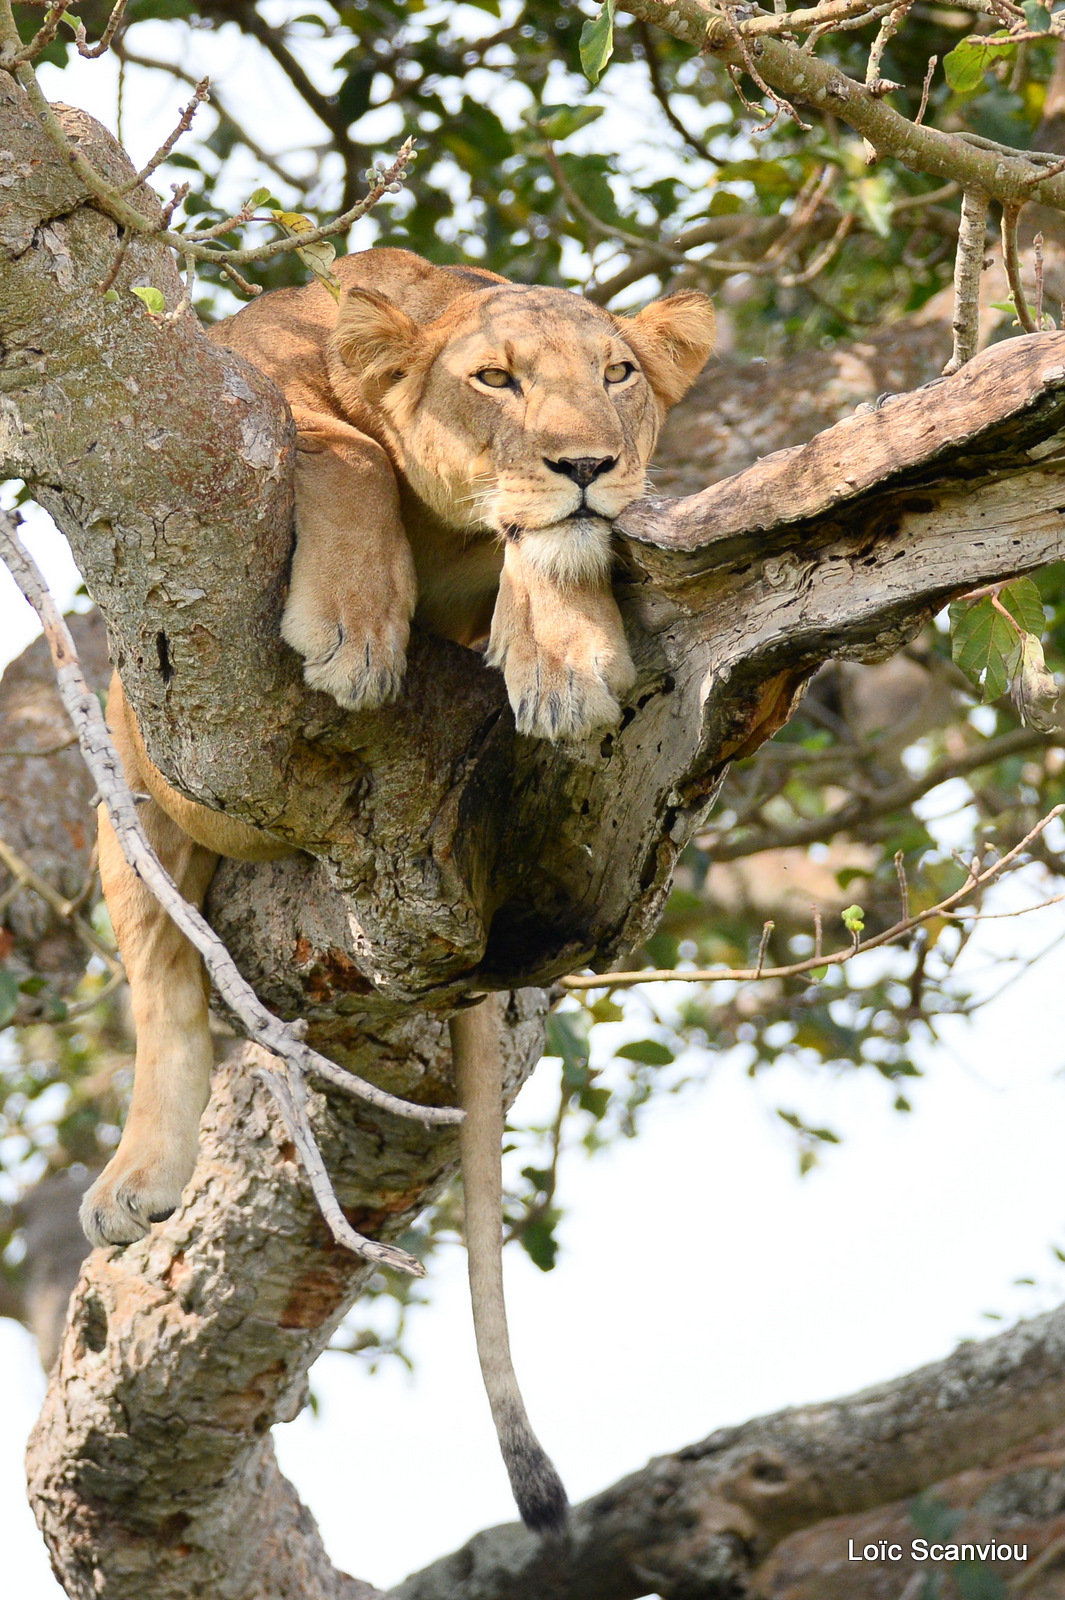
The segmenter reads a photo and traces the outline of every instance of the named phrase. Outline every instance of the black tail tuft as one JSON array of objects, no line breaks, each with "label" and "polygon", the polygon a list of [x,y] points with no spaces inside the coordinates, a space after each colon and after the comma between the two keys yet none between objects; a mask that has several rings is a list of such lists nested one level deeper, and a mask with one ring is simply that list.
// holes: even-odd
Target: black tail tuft
[{"label": "black tail tuft", "polygon": [[513,1494],[523,1521],[530,1530],[545,1537],[560,1538],[568,1528],[569,1504],[564,1486],[552,1462],[530,1431],[516,1439],[512,1436],[504,1450],[504,1456]]}]

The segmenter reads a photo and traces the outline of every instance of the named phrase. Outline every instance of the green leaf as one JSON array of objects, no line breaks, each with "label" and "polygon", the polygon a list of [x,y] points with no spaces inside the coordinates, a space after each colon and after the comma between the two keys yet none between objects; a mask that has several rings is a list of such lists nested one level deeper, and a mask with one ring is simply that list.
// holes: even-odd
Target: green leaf
[{"label": "green leaf", "polygon": [[1008,663],[1018,644],[1017,632],[1005,616],[993,606],[991,596],[985,596],[976,602],[956,602],[950,606],[951,638],[952,655],[955,662],[982,694],[985,701],[995,701],[1006,692],[1010,675]]},{"label": "green leaf", "polygon": [[752,183],[760,195],[789,196],[795,192],[798,186],[782,162],[758,158],[745,158],[726,163],[717,172],[717,182],[724,183],[743,180]]},{"label": "green leaf", "polygon": [[579,1092],[578,1099],[578,1104],[581,1109],[591,1114],[596,1121],[601,1121],[605,1115],[609,1106],[611,1098],[611,1090],[604,1088],[586,1087]]},{"label": "green leaf", "polygon": [[541,1271],[548,1272],[554,1268],[559,1248],[558,1242],[553,1231],[556,1218],[552,1217],[535,1221],[520,1231],[519,1236],[521,1244],[530,1258]]},{"label": "green leaf", "polygon": [[5,969],[0,969],[0,1027],[5,1027],[10,1023],[16,1012],[18,1002],[19,986],[14,974]]},{"label": "green leaf", "polygon": [[[336,252],[332,243],[327,240],[317,240],[305,246],[298,246],[296,253],[305,266],[319,279],[337,302],[341,299],[341,287],[332,267]],[[271,215],[289,237],[296,237],[314,230],[316,225],[305,215],[273,209]]]},{"label": "green leaf", "polygon": [[1036,585],[1031,578],[1018,578],[1001,587],[999,596],[1001,603],[1017,623],[1020,629],[1041,638],[1045,630],[1046,624],[1042,600]]},{"label": "green leaf", "polygon": [[350,125],[360,120],[369,108],[372,86],[377,69],[374,64],[357,66],[343,82],[337,94],[337,106],[346,123]]},{"label": "green leaf", "polygon": [[948,1541],[963,1519],[963,1513],[951,1509],[946,1503],[929,1493],[921,1493],[910,1502],[909,1511],[910,1519],[920,1534],[930,1541]]},{"label": "green leaf", "polygon": [[143,302],[149,312],[153,314],[160,314],[165,312],[165,299],[162,293],[158,288],[151,286],[136,286],[130,291]]},{"label": "green leaf", "polygon": [[852,185],[858,208],[874,232],[882,238],[888,238],[892,228],[892,201],[891,186],[883,175],[876,175],[861,179]]},{"label": "green leaf", "polygon": [[947,83],[958,94],[973,94],[982,87],[984,75],[997,60],[1013,59],[1017,46],[1004,31],[987,36],[969,35],[945,56],[943,65]]},{"label": "green leaf", "polygon": [[624,1009],[609,997],[603,996],[588,1008],[591,1015],[597,1023],[619,1021],[624,1018]]},{"label": "green leaf", "polygon": [[278,209],[274,209],[271,214],[276,222],[289,234],[298,234],[312,231],[316,225],[307,216]]},{"label": "green leaf", "polygon": [[580,54],[581,64],[587,78],[593,86],[598,84],[613,54],[614,43],[613,38],[615,0],[605,0],[596,18],[584,21],[580,40]]},{"label": "green leaf", "polygon": [[1050,21],[1050,12],[1048,8],[1041,4],[1039,0],[1024,0],[1022,7],[1031,30],[1045,32],[1049,29]]},{"label": "green leaf", "polygon": [[245,203],[246,208],[252,210],[256,209],[260,206],[269,205],[273,200],[271,189],[264,187],[260,187],[255,190]]},{"label": "green leaf", "polygon": [[542,106],[534,124],[549,139],[556,142],[566,139],[579,129],[590,124],[603,115],[605,107],[592,105],[574,106],[560,104]]},{"label": "green leaf", "polygon": [[843,909],[841,914],[843,922],[848,931],[853,934],[860,934],[865,929],[864,909],[859,905],[853,904]]},{"label": "green leaf", "polygon": [[121,299],[117,289],[111,288],[104,292],[102,299],[107,303],[116,303]]},{"label": "green leaf", "polygon": [[317,276],[330,276],[336,253],[335,247],[329,240],[320,240],[306,246],[298,248],[296,254]]},{"label": "green leaf", "polygon": [[954,1579],[963,1600],[1007,1600],[1007,1590],[1002,1578],[982,1562],[971,1562],[965,1561],[958,1564],[954,1569]]},{"label": "green leaf", "polygon": [[656,1040],[647,1039],[628,1043],[615,1050],[616,1057],[651,1066],[668,1065],[675,1060],[674,1054],[667,1046]]}]

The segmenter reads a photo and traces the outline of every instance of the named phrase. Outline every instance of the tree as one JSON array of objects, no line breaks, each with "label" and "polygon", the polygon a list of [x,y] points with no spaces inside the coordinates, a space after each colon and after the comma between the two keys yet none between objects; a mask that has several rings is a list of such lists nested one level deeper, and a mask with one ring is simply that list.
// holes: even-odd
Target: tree
[{"label": "tree", "polygon": [[[1019,726],[1003,694],[1011,676],[1026,715],[1040,714],[1019,662],[1012,659],[1027,624],[991,634],[982,681],[997,723],[984,743],[967,734],[934,773],[906,781],[884,739],[849,748],[859,713],[848,661],[890,656],[949,598],[1038,569],[1062,554],[1056,455],[1065,388],[1062,335],[1045,333],[990,349],[943,386],[894,400],[674,505],[645,501],[619,525],[642,686],[623,727],[591,750],[547,750],[515,739],[500,684],[458,648],[423,638],[413,652],[403,707],[358,721],[324,709],[275,645],[279,587],[290,534],[289,421],[276,395],[252,372],[204,342],[183,304],[167,240],[128,219],[116,225],[114,197],[134,176],[115,145],[81,113],[63,113],[62,133],[77,135],[74,165],[32,104],[25,63],[2,95],[3,144],[11,153],[11,203],[1,212],[6,461],[69,533],[155,757],[187,793],[275,827],[307,851],[262,870],[226,863],[211,889],[210,918],[260,995],[284,1016],[306,1016],[312,1041],[395,1092],[441,1104],[450,1098],[441,1018],[472,985],[509,989],[514,1088],[540,1054],[546,985],[590,963],[601,972],[640,947],[672,957],[682,938],[713,960],[750,937],[750,912],[722,930],[700,894],[699,861],[851,832],[870,847],[859,919],[874,933],[897,916],[895,854],[923,859],[924,911],[960,886],[925,834],[893,847],[914,800],[950,771],[1000,773],[1023,755],[1046,757],[1036,785],[1051,809],[1057,733]],[[205,1127],[205,1156],[185,1210],[141,1246],[84,1270],[34,1456],[34,1495],[68,1593],[355,1594],[361,1591],[329,1566],[303,1509],[271,1459],[269,1423],[298,1406],[307,1368],[362,1285],[366,1271],[330,1241],[254,1075],[253,1046],[225,1068]],[[368,22],[403,113],[461,160],[482,208],[488,261],[533,276],[561,271],[558,240],[541,231],[536,196],[584,243],[624,247],[625,263],[592,291],[607,301],[650,274],[736,275],[690,253],[725,238],[743,257],[755,292],[734,316],[781,312],[845,252],[861,251],[877,298],[898,304],[877,274],[891,181],[853,173],[853,151],[837,145],[826,167],[850,177],[831,203],[822,169],[787,135],[778,171],[737,171],[737,185],[755,180],[753,213],[722,187],[680,248],[684,201],[673,184],[631,189],[633,219],[619,211],[605,157],[567,159],[555,146],[578,132],[584,110],[542,102],[527,131],[513,138],[473,100],[422,99],[409,110],[406,20],[387,7]],[[396,1236],[439,1194],[454,1165],[453,1137],[363,1114],[347,1101],[315,1100],[315,1124],[346,1212],[362,1230]],[[710,1528],[705,1546],[602,1575],[603,1593],[727,1593],[793,1528],[882,1502],[848,1490],[841,1460],[824,1499],[800,1493],[781,1514]],[[808,1022],[819,1050],[875,1062],[894,1079],[908,1072],[905,1030],[949,997],[951,950],[960,940],[916,940],[903,1003],[876,1008],[897,1022],[856,1023],[842,1046],[830,1035],[831,990],[779,978],[775,1014]],[[1009,1352],[992,1392],[1011,1396],[1012,1372],[1036,1403],[1008,1406],[1009,1428],[932,1428],[926,1451],[875,1480],[883,1500],[1037,1435],[1060,1412],[1038,1380],[1045,1336],[1002,1347]],[[909,133],[927,172],[949,156],[967,192],[1056,202],[1054,161],[1030,162],[936,131]],[[347,132],[364,94],[378,94],[365,50],[333,103],[250,7],[240,15],[328,125],[343,159],[341,207],[357,201],[360,153]],[[773,18],[727,19],[728,41],[714,47],[783,93],[794,91],[795,51]],[[839,114],[891,151],[901,139],[879,89],[837,95],[842,69],[805,54],[815,103],[839,101]],[[948,354],[935,312],[866,346],[865,363],[903,369],[901,389]],[[418,178],[416,207],[383,236],[448,258],[445,176]],[[607,1128],[608,1108],[581,1061],[579,1031],[555,1018],[564,1106]],[[529,1249],[549,1258],[554,1176],[534,1167],[514,1222]],[[48,1011],[77,969],[69,953],[53,961],[50,983],[24,977],[11,1006]],[[704,390],[672,424],[688,489],[705,475],[686,461],[694,436],[714,429]],[[645,27],[641,46],[657,94],[684,68],[684,53]],[[830,656],[796,739],[758,761],[809,676]],[[1045,77],[1047,44],[1027,37],[977,45],[983,67],[1026,50],[1031,83]],[[730,760],[733,813],[724,842],[703,830],[703,817]],[[738,1012],[693,1006],[687,1025],[719,1039],[742,1025]],[[763,970],[795,954],[785,916],[754,947]],[[781,389],[791,404],[834,359],[827,353],[793,364]],[[760,419],[774,445],[811,432],[786,403]],[[443,73],[463,52],[431,23],[417,48]],[[998,592],[962,603],[959,636],[1014,602]],[[914,670],[958,690],[936,638],[918,647]],[[636,1054],[626,1116],[634,1115],[656,1061]],[[962,281],[955,339],[967,354],[975,302]],[[841,812],[816,815],[818,797],[842,781],[854,794]],[[938,287],[934,263],[909,268],[910,299]],[[533,83],[546,83],[551,54],[532,23]],[[9,954],[43,975],[31,927]],[[543,1594],[548,1577],[534,1560],[510,1582]],[[683,851],[688,901],[676,897],[654,934]],[[151,222],[155,202],[143,187],[119,197]],[[543,7],[556,36],[577,36],[565,8]],[[788,1423],[767,1430],[789,1480]],[[584,45],[605,56],[610,7]],[[159,1435],[160,1408],[183,1419],[183,1436]],[[1002,805],[998,838],[1034,800]],[[465,53],[515,48],[522,28]],[[806,334],[841,327],[813,308]],[[796,1128],[805,1157],[826,1130]],[[750,375],[733,378],[731,424]],[[1057,575],[1040,577],[1045,599],[1058,601]],[[755,1480],[780,1483],[778,1456]]]}]

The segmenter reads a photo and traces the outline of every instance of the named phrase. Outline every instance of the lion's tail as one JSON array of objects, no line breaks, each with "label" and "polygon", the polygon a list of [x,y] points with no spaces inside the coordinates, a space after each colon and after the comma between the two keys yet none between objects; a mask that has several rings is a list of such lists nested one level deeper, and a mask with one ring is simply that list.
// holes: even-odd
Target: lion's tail
[{"label": "lion's tail", "polygon": [[479,1361],[501,1449],[517,1506],[526,1525],[535,1532],[559,1535],[566,1527],[569,1506],[562,1480],[531,1428],[511,1360],[502,1278],[502,1200],[501,1155],[504,1129],[500,1021],[494,999],[458,1013],[449,1024],[459,1098],[465,1113],[461,1134],[466,1236],[473,1316]]}]

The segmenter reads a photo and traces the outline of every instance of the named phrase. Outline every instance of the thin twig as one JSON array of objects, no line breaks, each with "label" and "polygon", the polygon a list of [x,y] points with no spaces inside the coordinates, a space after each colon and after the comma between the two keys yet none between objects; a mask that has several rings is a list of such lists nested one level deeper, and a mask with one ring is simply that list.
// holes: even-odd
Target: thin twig
[{"label": "thin twig", "polygon": [[112,975],[124,976],[124,969],[120,960],[99,938],[89,924],[78,915],[78,902],[63,897],[0,837],[0,860],[18,884],[28,888],[46,902],[60,919],[68,923],[86,946],[103,961]]},{"label": "thin twig", "polygon": [[105,277],[97,286],[98,292],[102,295],[107,293],[114,285],[126,256],[130,242],[133,236],[131,230],[119,227],[119,243],[110,267]]},{"label": "thin twig", "polygon": [[1022,181],[1027,185],[1031,185],[1058,174],[1065,170],[1065,159],[1060,159],[1052,165],[1038,168],[1031,174],[1025,177]]},{"label": "thin twig", "polygon": [[104,54],[109,47],[122,20],[128,0],[116,0],[103,34],[94,46],[88,46],[84,25],[79,22],[76,31],[76,43],[79,54],[86,59],[95,59]]},{"label": "thin twig", "polygon": [[144,166],[122,186],[119,192],[123,194],[129,193],[150,177],[167,158],[182,135],[189,130],[199,106],[209,99],[210,79],[204,76],[197,84],[193,98],[183,110],[176,126]]},{"label": "thin twig", "polygon": [[1037,331],[1037,324],[1032,320],[1022,282],[1018,248],[1017,223],[1022,208],[1020,204],[1004,204],[1002,208],[1001,231],[1004,265],[1018,322],[1024,331],[1030,334]]},{"label": "thin twig", "polygon": [[[758,87],[776,108],[768,121],[762,123],[755,131],[764,131],[773,125],[781,111],[787,113],[801,130],[810,131],[811,125],[804,122],[790,101],[769,86],[754,64],[752,53],[744,33],[739,29],[730,9],[728,0],[723,0],[723,15],[732,34],[734,42],[741,53],[745,69]],[[759,115],[762,109],[754,106],[743,93],[735,71],[729,67],[730,76],[744,105]]]},{"label": "thin twig", "polygon": [[[133,232],[159,238],[182,254],[191,253],[199,260],[239,265],[305,249],[310,245],[345,231],[377,204],[386,192],[395,191],[414,156],[414,140],[407,139],[389,169],[378,173],[367,194],[341,215],[309,231],[240,250],[220,250],[201,243],[194,243],[130,204],[123,190],[114,186],[94,167],[78,144],[70,139],[42,90],[30,62],[20,61],[14,67],[14,75],[25,92],[44,132],[107,215]],[[9,0],[0,0],[0,40],[4,46],[0,59],[13,58],[21,46]]]},{"label": "thin twig", "polygon": [[607,223],[598,217],[576,192],[566,176],[565,171],[550,139],[544,139],[545,158],[561,193],[571,211],[588,225],[590,229],[604,239],[614,239],[627,247],[650,251],[668,263],[676,265],[685,264],[685,256],[671,247],[668,243],[648,239]]},{"label": "thin twig", "polygon": [[126,980],[124,969],[110,974],[102,988],[92,995],[67,1007],[61,1020],[63,1024],[68,1024],[91,1012],[111,997],[122,985]]},{"label": "thin twig", "polygon": [[894,863],[899,886],[902,917],[904,921],[908,919],[910,914],[909,905],[909,890],[904,861],[904,854],[903,850],[898,850],[894,857]]},{"label": "thin twig", "polygon": [[720,165],[703,140],[695,135],[686,127],[673,107],[669,91],[662,74],[661,63],[657,53],[649,24],[639,19],[636,24],[636,31],[642,45],[652,90],[670,124],[683,140],[700,158],[716,165]]},{"label": "thin twig", "polygon": [[36,749],[32,748],[0,748],[0,759],[29,759],[48,758],[56,755],[70,748],[78,742],[75,735],[60,743],[50,747]]},{"label": "thin twig", "polygon": [[914,120],[916,125],[921,125],[928,103],[930,88],[935,69],[938,63],[938,55],[932,55],[929,60],[922,88],[922,95],[919,109]]},{"label": "thin twig", "polygon": [[1044,263],[1043,252],[1044,238],[1041,231],[1036,233],[1033,240],[1035,289],[1035,323],[1038,331],[1043,331],[1044,273]]},{"label": "thin twig", "polygon": [[44,51],[52,42],[56,36],[60,23],[73,0],[59,0],[49,11],[41,27],[25,45],[18,49],[5,51],[0,57],[0,67],[9,72],[20,63],[29,63]]},{"label": "thin twig", "polygon": [[224,263],[221,269],[225,277],[242,293],[251,298],[258,297],[263,291],[262,286],[254,284],[247,280],[229,263]]},{"label": "thin twig", "polygon": [[764,962],[770,938],[775,926],[773,920],[768,920],[764,923],[758,950],[756,968],[756,975],[761,976],[764,966]]},{"label": "thin twig", "polygon": [[915,0],[900,0],[882,21],[876,37],[870,49],[865,78],[866,86],[871,89],[880,79],[880,71],[883,54],[888,43],[894,37],[913,4]]},{"label": "thin twig", "polygon": [[185,282],[183,292],[177,304],[172,311],[163,314],[160,321],[170,323],[178,321],[192,306],[192,298],[195,281],[195,257],[187,253],[184,258]]},{"label": "thin twig", "polygon": [[945,377],[952,374],[976,355],[978,344],[980,283],[983,266],[989,198],[979,190],[966,190],[963,195],[954,275],[953,348],[951,357],[943,369]]},{"label": "thin twig", "polygon": [[[461,1122],[462,1110],[417,1105],[387,1093],[323,1057],[305,1043],[306,1022],[282,1023],[268,1011],[239,973],[224,944],[198,911],[185,901],[157,857],[143,829],[116,750],[99,705],[80,668],[73,639],[41,575],[19,539],[12,515],[0,512],[0,550],[19,588],[38,614],[51,651],[61,698],[78,732],[80,746],[128,862],[187,939],[198,950],[218,993],[254,1041],[286,1061],[292,1080],[307,1071],[387,1112],[431,1126]],[[400,1270],[421,1276],[420,1265],[404,1251],[374,1244],[373,1259],[381,1259],[380,1251],[389,1250],[389,1261]]]},{"label": "thin twig", "polygon": [[[570,975],[559,980],[566,989],[575,990],[627,987],[654,982],[673,981],[694,982],[747,981],[790,978],[803,975],[823,966],[847,964],[855,956],[899,941],[930,920],[952,916],[962,900],[979,891],[1020,863],[1019,857],[1065,809],[1065,804],[1054,807],[1016,846],[984,870],[976,856],[965,866],[967,880],[959,889],[932,907],[902,919],[887,930],[863,940],[859,937],[848,947],[825,954],[818,950],[808,959],[782,967],[738,969],[723,967],[687,970],[665,969]],[[968,910],[969,917],[977,917],[979,913]]]},{"label": "thin twig", "polygon": [[[287,169],[276,156],[272,155],[256,142],[221,99],[217,87],[211,87],[210,108],[223,122],[228,124],[239,140],[259,163],[266,167],[285,183],[298,188],[302,181]],[[122,67],[133,66],[165,72],[177,80],[195,88],[199,80],[191,73],[174,64],[138,54],[127,50],[124,39],[115,46],[115,53]]]},{"label": "thin twig", "polygon": [[833,235],[802,271],[793,274],[781,273],[778,278],[779,284],[786,289],[811,283],[833,260],[857,221],[856,214],[847,212],[842,215]]}]

